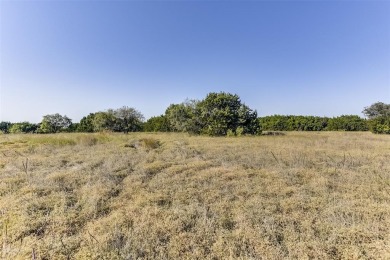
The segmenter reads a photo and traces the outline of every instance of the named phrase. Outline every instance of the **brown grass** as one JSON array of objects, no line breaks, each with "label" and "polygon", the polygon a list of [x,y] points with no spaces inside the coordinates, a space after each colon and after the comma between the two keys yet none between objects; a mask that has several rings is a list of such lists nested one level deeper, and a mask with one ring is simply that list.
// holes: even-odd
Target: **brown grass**
[{"label": "brown grass", "polygon": [[390,137],[363,133],[326,132],[318,133],[304,133],[292,132],[285,135],[231,138],[192,137],[182,134],[69,134],[47,135],[0,135],[0,203],[1,259],[119,259],[390,259]]}]

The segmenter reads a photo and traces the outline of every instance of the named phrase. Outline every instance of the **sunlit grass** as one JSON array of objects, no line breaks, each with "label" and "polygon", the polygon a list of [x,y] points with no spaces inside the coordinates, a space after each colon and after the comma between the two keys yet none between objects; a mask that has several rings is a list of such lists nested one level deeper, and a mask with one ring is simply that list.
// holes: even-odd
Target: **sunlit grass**
[{"label": "sunlit grass", "polygon": [[390,143],[390,137],[366,133],[327,132],[315,133],[290,132],[283,135],[269,135],[257,137],[217,138],[170,133],[98,134],[20,135],[0,135],[0,226],[3,241],[1,255],[4,259],[30,259],[35,255],[36,259],[230,259],[309,259],[386,259],[390,258]]}]

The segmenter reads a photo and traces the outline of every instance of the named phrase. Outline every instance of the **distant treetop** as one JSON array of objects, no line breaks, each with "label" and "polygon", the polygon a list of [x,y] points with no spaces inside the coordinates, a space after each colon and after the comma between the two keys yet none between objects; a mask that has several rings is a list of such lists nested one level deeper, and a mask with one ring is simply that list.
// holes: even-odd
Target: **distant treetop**
[{"label": "distant treetop", "polygon": [[362,113],[370,119],[376,118],[382,116],[386,116],[384,117],[390,116],[390,104],[386,104],[382,102],[377,102],[368,107],[365,107]]}]

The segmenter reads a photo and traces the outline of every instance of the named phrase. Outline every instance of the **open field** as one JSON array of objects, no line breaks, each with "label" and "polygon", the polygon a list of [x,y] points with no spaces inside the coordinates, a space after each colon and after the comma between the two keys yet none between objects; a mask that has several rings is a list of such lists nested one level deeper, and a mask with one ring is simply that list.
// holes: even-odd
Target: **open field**
[{"label": "open field", "polygon": [[314,133],[290,132],[283,136],[271,136],[228,138],[216,138],[178,134],[67,134],[45,135],[0,135],[0,203],[1,259],[390,259],[390,136],[374,135],[370,133],[324,132]]}]

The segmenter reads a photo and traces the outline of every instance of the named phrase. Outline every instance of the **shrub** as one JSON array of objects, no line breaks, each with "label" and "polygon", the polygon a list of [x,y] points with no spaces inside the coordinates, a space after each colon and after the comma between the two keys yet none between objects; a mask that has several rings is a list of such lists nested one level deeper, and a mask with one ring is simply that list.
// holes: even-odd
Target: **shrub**
[{"label": "shrub", "polygon": [[236,132],[236,136],[242,136],[244,132],[244,128],[241,126],[239,127],[237,127]]},{"label": "shrub", "polygon": [[33,124],[28,122],[23,122],[19,123],[15,123],[9,128],[9,132],[12,133],[16,134],[19,133],[33,133],[37,132],[38,128],[38,126],[37,124]]},{"label": "shrub", "polygon": [[170,131],[169,124],[169,123],[166,116],[162,115],[161,116],[153,117],[150,118],[144,125],[143,130],[147,132],[166,132]]},{"label": "shrub", "polygon": [[234,134],[233,130],[229,129],[227,132],[226,136],[229,137],[234,137],[235,136],[235,132]]},{"label": "shrub", "polygon": [[12,125],[10,122],[6,122],[2,121],[1,123],[0,121],[0,133],[9,133],[9,130]]},{"label": "shrub", "polygon": [[390,116],[381,116],[373,119],[369,120],[369,127],[371,132],[378,134],[390,134]]}]

